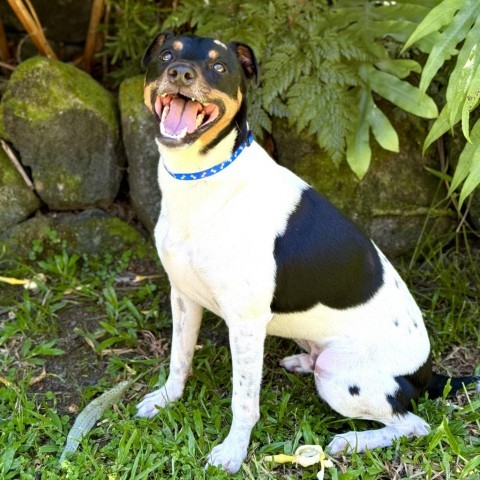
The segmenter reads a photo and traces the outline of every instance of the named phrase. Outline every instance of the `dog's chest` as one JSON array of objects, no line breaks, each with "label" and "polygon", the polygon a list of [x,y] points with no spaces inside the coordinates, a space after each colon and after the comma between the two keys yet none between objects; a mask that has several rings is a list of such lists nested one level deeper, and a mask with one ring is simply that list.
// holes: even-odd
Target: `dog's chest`
[{"label": "dog's chest", "polygon": [[199,184],[201,188],[163,189],[162,212],[155,230],[155,238],[160,258],[171,282],[188,297],[222,317],[233,308],[247,312],[261,304],[264,309],[269,310],[275,282],[275,263],[273,252],[275,238],[284,227],[286,219],[299,197],[300,189],[295,185],[282,185],[279,180],[270,182],[268,194],[260,183],[248,177],[248,181],[236,180],[225,175],[217,188]]},{"label": "dog's chest", "polygon": [[212,294],[211,278],[215,260],[211,248],[201,235],[192,233],[188,228],[182,229],[175,229],[167,219],[161,217],[157,226],[155,234],[158,252],[162,263],[169,277],[170,282],[190,298],[200,304],[218,313]]}]

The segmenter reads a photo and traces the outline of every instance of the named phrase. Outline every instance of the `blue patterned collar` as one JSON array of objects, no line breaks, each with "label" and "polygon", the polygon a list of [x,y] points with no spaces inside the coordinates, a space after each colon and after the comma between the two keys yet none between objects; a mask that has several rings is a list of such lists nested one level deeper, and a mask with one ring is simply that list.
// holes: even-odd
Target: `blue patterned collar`
[{"label": "blue patterned collar", "polygon": [[232,154],[228,159],[219,164],[213,166],[205,170],[197,172],[189,173],[176,173],[172,172],[166,167],[165,163],[163,164],[166,171],[173,177],[178,180],[190,181],[194,180],[198,180],[212,176],[220,172],[230,165],[235,161],[245,148],[251,145],[253,141],[253,134],[249,131],[246,139]]}]

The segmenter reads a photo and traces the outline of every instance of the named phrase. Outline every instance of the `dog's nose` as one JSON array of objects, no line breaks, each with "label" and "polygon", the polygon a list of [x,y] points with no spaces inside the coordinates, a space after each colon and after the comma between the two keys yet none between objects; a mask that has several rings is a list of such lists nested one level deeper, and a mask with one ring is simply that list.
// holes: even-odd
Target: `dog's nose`
[{"label": "dog's nose", "polygon": [[183,85],[187,86],[192,84],[195,79],[197,75],[193,67],[189,65],[183,64],[174,64],[169,67],[167,71],[169,81],[174,84],[179,85]]}]

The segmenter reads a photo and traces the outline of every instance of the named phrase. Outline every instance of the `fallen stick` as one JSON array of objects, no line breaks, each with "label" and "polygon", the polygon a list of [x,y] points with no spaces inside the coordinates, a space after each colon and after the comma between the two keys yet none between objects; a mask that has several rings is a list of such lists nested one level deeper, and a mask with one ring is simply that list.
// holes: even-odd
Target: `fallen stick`
[{"label": "fallen stick", "polygon": [[33,190],[34,186],[28,175],[26,173],[23,167],[16,157],[13,151],[9,146],[4,140],[0,139],[0,143],[5,153],[16,169],[20,174],[28,187]]}]

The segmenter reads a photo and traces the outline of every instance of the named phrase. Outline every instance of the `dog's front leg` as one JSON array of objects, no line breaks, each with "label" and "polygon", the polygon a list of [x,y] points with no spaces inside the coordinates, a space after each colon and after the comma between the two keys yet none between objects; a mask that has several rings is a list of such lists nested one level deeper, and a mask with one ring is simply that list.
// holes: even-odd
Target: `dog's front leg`
[{"label": "dog's front leg", "polygon": [[182,396],[188,374],[189,374],[200,327],[202,316],[202,307],[195,303],[172,286],[170,299],[171,303],[173,322],[173,328],[169,376],[164,386],[145,396],[141,403],[137,407],[137,416],[152,418],[157,412],[159,407],[163,408],[167,403],[178,400]]},{"label": "dog's front leg", "polygon": [[232,410],[232,424],[228,435],[222,443],[214,448],[208,457],[208,464],[220,466],[231,473],[237,472],[246,456],[251,432],[259,417],[259,400],[262,375],[264,344],[266,333],[266,323],[260,320],[244,322],[236,324],[229,324],[229,336],[232,359],[233,381]]}]

